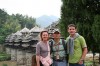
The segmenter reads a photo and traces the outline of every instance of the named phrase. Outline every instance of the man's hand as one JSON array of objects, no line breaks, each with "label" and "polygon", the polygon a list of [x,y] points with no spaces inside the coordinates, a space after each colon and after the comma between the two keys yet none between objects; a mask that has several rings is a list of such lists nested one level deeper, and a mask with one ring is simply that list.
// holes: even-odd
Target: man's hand
[{"label": "man's hand", "polygon": [[83,64],[83,61],[85,60],[81,59],[80,58],[79,64]]}]

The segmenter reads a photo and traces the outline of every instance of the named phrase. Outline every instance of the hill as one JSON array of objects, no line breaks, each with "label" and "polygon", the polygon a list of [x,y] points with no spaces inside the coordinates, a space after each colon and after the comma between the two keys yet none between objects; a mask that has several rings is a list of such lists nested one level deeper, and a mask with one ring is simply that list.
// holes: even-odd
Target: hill
[{"label": "hill", "polygon": [[55,16],[51,16],[44,15],[42,16],[38,17],[40,18],[36,18],[36,23],[42,27],[44,28],[45,27],[50,26],[48,25],[52,24],[52,22],[58,21],[59,18]]}]

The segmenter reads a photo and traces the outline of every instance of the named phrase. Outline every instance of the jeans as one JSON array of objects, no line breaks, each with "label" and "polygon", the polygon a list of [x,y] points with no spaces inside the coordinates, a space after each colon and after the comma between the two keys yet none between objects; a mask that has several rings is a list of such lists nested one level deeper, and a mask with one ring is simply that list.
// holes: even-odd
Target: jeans
[{"label": "jeans", "polygon": [[69,63],[69,66],[84,66],[86,65],[82,64],[81,65],[77,63]]},{"label": "jeans", "polygon": [[67,64],[66,60],[62,60],[64,61],[53,61],[53,62],[52,66],[67,66]]}]

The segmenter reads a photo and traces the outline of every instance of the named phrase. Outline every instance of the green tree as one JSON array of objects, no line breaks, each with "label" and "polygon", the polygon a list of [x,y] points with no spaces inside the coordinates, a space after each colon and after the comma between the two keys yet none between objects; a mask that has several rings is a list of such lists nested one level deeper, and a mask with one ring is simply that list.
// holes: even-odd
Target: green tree
[{"label": "green tree", "polygon": [[2,29],[4,25],[4,24],[6,21],[8,16],[7,12],[4,11],[4,9],[0,9],[0,44],[4,41],[5,37],[4,36],[5,31],[6,30]]},{"label": "green tree", "polygon": [[30,17],[26,16],[28,15],[24,16],[21,14],[15,14],[17,15],[12,14],[11,16],[15,19],[17,19],[19,24],[21,25],[21,28],[24,28],[25,26],[30,29],[31,28],[36,25],[36,21],[35,18]]},{"label": "green tree", "polygon": [[3,25],[6,21],[8,15],[7,12],[4,11],[4,9],[0,9],[0,27],[1,29]]},{"label": "green tree", "polygon": [[95,15],[100,14],[100,7],[99,9],[100,4],[99,0],[62,0],[62,4],[63,2],[61,9],[61,18],[60,25],[61,31],[64,37],[65,37],[69,34],[65,31],[67,30],[67,25],[71,23],[72,23],[76,24],[78,28],[78,32],[85,37],[88,47],[89,50],[92,50],[93,45],[95,41],[92,34],[92,27],[91,29],[93,22],[94,24],[94,19]]},{"label": "green tree", "polygon": [[99,32],[100,26],[100,15],[96,15],[94,19],[94,22],[92,28],[93,36],[96,42],[99,42],[100,36],[100,30]]},{"label": "green tree", "polygon": [[100,41],[99,43],[100,35],[100,15],[96,15],[94,19],[94,22],[92,28],[93,36],[95,40],[95,44],[93,45],[94,49],[94,52],[99,52],[100,54]]},{"label": "green tree", "polygon": [[36,19],[31,17],[25,16],[25,19],[27,28],[29,28],[29,29],[33,28],[34,25],[35,27],[36,23]]},{"label": "green tree", "polygon": [[8,35],[12,33],[14,33],[21,29],[21,25],[19,24],[17,19],[13,19],[12,16],[9,16],[9,17],[4,25],[4,29],[6,30],[6,35]]}]

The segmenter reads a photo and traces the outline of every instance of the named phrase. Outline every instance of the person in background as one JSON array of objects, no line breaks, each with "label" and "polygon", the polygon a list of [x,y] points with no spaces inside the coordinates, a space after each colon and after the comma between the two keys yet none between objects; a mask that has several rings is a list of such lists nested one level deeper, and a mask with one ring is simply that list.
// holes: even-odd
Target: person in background
[{"label": "person in background", "polygon": [[53,59],[53,63],[52,66],[67,66],[66,57],[66,52],[64,48],[64,44],[66,44],[64,39],[61,39],[60,32],[58,31],[54,31],[53,35],[53,39],[50,41],[51,51],[51,55]]},{"label": "person in background", "polygon": [[67,43],[67,50],[68,48],[67,52],[69,53],[69,66],[84,66],[84,60],[87,53],[87,47],[86,42],[84,38],[85,37],[83,37],[77,33],[77,29],[75,25],[73,24],[69,24],[68,26],[68,30],[67,28],[69,35],[66,39]]},{"label": "person in background", "polygon": [[42,31],[40,34],[40,36],[41,40],[37,43],[36,50],[36,58],[37,66],[50,66],[52,63],[52,59],[50,57],[50,48],[48,40],[49,39],[49,35],[47,31]]}]

